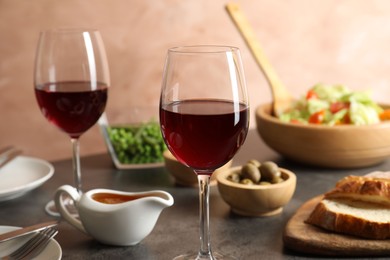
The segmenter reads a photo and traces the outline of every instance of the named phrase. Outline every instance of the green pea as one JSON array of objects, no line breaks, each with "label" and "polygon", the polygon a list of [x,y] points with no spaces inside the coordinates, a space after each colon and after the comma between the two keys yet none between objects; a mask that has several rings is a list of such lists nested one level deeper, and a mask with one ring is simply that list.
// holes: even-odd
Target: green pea
[{"label": "green pea", "polygon": [[154,120],[150,121],[150,122],[136,126],[112,126],[107,129],[108,135],[118,159],[122,163],[129,163],[133,164],[142,163],[148,163],[163,162],[163,152],[167,149],[162,137],[159,124]]}]

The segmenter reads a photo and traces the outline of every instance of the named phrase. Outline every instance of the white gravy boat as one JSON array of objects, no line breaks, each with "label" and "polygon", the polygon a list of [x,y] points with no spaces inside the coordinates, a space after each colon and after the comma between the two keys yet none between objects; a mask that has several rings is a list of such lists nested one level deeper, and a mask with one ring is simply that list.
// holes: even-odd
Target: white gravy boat
[{"label": "white gravy boat", "polygon": [[[142,192],[127,192],[105,189],[94,189],[80,195],[75,188],[69,185],[63,185],[56,190],[55,197],[56,206],[62,217],[68,222],[84,233],[88,234],[100,242],[106,244],[122,246],[135,245],[145,238],[153,229],[161,212],[165,208],[173,205],[174,201],[172,196],[168,192],[158,190]],[[67,195],[73,200],[78,211],[80,220],[69,212],[63,202],[62,195]]]}]

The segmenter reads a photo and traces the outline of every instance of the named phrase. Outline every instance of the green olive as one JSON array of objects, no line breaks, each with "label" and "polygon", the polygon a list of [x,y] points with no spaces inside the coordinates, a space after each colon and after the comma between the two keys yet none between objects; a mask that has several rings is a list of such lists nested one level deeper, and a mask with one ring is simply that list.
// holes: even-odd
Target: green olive
[{"label": "green olive", "polygon": [[234,172],[227,177],[228,180],[233,182],[235,183],[239,183],[241,178],[239,173],[238,172]]},{"label": "green olive", "polygon": [[281,175],[279,168],[276,163],[269,161],[265,162],[263,162],[260,167],[260,172],[263,179],[262,180],[270,181],[274,178],[276,177],[280,177]]},{"label": "green olive", "polygon": [[258,168],[259,168],[261,164],[258,160],[254,159],[252,159],[248,161],[247,164],[252,164],[256,166]]},{"label": "green olive", "polygon": [[242,177],[245,178],[250,179],[253,183],[257,183],[260,181],[261,177],[260,171],[258,167],[257,168],[254,164],[248,163],[242,167],[241,172]]},{"label": "green olive", "polygon": [[281,177],[274,177],[271,181],[272,184],[280,183],[284,181],[285,180]]},{"label": "green olive", "polygon": [[240,183],[246,185],[253,185],[254,184],[253,181],[247,178],[245,178],[241,180]]},{"label": "green olive", "polygon": [[265,186],[268,185],[272,185],[272,183],[266,181],[262,181],[258,184],[261,185]]}]

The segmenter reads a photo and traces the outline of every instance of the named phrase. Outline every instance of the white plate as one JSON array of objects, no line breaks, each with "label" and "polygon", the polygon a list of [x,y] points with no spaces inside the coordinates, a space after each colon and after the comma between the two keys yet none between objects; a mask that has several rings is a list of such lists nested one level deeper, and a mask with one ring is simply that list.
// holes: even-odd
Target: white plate
[{"label": "white plate", "polygon": [[[51,239],[46,248],[37,256],[33,259],[40,260],[46,260],[48,259],[53,260],[57,260],[61,259],[62,255],[62,250],[60,246],[56,240],[55,239]],[[11,253],[21,246],[21,245],[34,235],[33,234],[29,235],[28,235],[18,238],[4,242],[0,243],[0,258],[1,258]],[[0,226],[0,234],[1,234],[18,229],[19,229],[19,227],[7,226]]]},{"label": "white plate", "polygon": [[19,156],[10,162],[0,169],[0,201],[10,200],[21,196],[31,190],[36,188],[41,185],[46,181],[53,175],[54,171],[54,167],[48,162],[43,160],[30,157],[23,156]]}]

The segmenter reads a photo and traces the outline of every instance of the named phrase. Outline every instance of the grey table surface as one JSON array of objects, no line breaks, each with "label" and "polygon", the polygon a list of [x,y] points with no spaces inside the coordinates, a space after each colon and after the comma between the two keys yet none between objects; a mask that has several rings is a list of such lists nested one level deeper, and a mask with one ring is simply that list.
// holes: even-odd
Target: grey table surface
[{"label": "grey table surface", "polygon": [[[171,259],[176,256],[189,251],[197,251],[199,244],[199,235],[198,190],[194,188],[177,186],[168,171],[163,167],[154,169],[132,170],[116,170],[108,154],[99,154],[81,158],[83,187],[84,191],[95,188],[106,188],[127,191],[142,191],[156,189],[164,190],[172,194],[175,201],[174,205],[163,210],[152,233],[136,246],[120,247],[103,245],[77,230],[64,221],[59,224],[59,234],[55,237],[62,249],[62,259]],[[304,254],[285,248],[282,239],[283,231],[287,222],[302,204],[315,196],[323,193],[332,188],[337,180],[349,174],[361,175],[376,170],[390,170],[390,160],[371,167],[356,169],[327,169],[312,167],[294,163],[281,157],[266,146],[259,137],[255,130],[250,130],[245,144],[233,160],[233,165],[240,165],[251,159],[256,159],[262,161],[271,160],[283,167],[291,170],[297,174],[297,186],[293,198],[280,215],[263,218],[256,218],[244,217],[233,214],[228,205],[221,199],[216,186],[211,186],[210,199],[210,218],[211,240],[213,250],[232,255],[240,259],[330,259],[325,257]],[[24,226],[53,219],[44,212],[45,203],[52,198],[56,188],[64,184],[72,184],[71,159],[51,162],[55,168],[55,173],[52,178],[38,188],[19,198],[0,203],[0,225]]]}]

